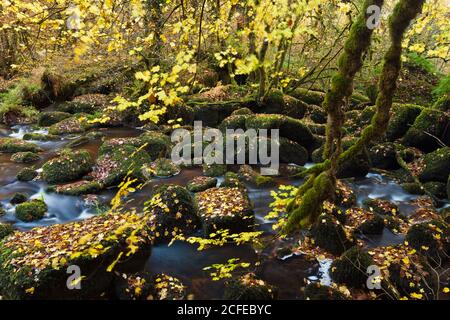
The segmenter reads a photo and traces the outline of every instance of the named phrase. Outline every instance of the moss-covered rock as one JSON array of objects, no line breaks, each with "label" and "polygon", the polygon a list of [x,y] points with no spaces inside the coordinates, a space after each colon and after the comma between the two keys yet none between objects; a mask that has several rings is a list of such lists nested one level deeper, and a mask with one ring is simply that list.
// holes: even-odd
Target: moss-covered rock
[{"label": "moss-covered rock", "polygon": [[153,286],[152,282],[152,278],[148,273],[141,273],[129,274],[124,274],[115,278],[115,297],[120,300],[149,300],[153,298],[152,293]]},{"label": "moss-covered rock", "polygon": [[35,153],[43,151],[40,147],[33,143],[27,142],[21,139],[11,138],[0,138],[0,153],[7,153],[28,152],[33,152]]},{"label": "moss-covered rock", "polygon": [[224,180],[221,184],[220,187],[238,188],[246,190],[244,189],[246,189],[245,185],[241,182],[237,173],[233,172],[226,172],[224,176]]},{"label": "moss-covered rock", "polygon": [[225,132],[226,129],[232,130],[241,129],[245,130],[246,126],[246,121],[249,116],[250,115],[244,114],[234,114],[230,116],[226,118],[225,118],[219,126],[219,129]]},{"label": "moss-covered rock", "polygon": [[233,111],[231,115],[233,116],[234,115],[252,115],[253,113],[249,108],[243,107],[245,108],[240,108],[234,111]]},{"label": "moss-covered rock", "polygon": [[316,300],[320,301],[329,300],[347,300],[346,296],[336,289],[332,287],[321,284],[317,282],[318,283],[311,283],[305,287],[304,296],[306,300]]},{"label": "moss-covered rock", "polygon": [[371,162],[373,167],[388,170],[394,170],[399,168],[400,166],[397,161],[396,156],[397,149],[403,149],[401,145],[397,145],[393,143],[388,142],[386,143],[381,143],[374,146],[369,150],[369,154]]},{"label": "moss-covered rock", "polygon": [[334,202],[338,205],[344,207],[350,207],[356,204],[357,198],[355,193],[350,185],[346,182],[342,180],[337,180],[336,185],[335,195]]},{"label": "moss-covered rock", "polygon": [[104,133],[97,131],[92,131],[80,137],[70,141],[66,146],[67,148],[71,148],[78,147],[99,139],[103,138],[105,135]]},{"label": "moss-covered rock", "polygon": [[225,164],[213,164],[207,165],[209,164],[204,164],[203,167],[203,173],[205,176],[212,177],[218,177],[224,175],[227,171],[227,165]]},{"label": "moss-covered rock", "polygon": [[49,134],[56,135],[72,134],[77,133],[82,133],[92,127],[92,125],[88,123],[88,121],[85,115],[77,115],[65,119],[59,122],[54,124],[49,127]]},{"label": "moss-covered rock", "polygon": [[25,182],[30,181],[37,177],[38,176],[38,172],[32,168],[26,167],[25,167],[18,172],[17,177],[18,180],[21,181]]},{"label": "moss-covered rock", "polygon": [[266,96],[260,108],[263,113],[269,113],[280,114],[288,116],[294,118],[299,119],[303,118],[308,107],[306,103],[292,96],[287,95],[278,90],[270,93]]},{"label": "moss-covered rock", "polygon": [[87,194],[93,194],[98,192],[102,189],[102,185],[99,183],[95,181],[87,181],[83,180],[78,182],[61,185],[56,186],[54,189],[56,193],[68,195],[77,196]]},{"label": "moss-covered rock", "polygon": [[309,156],[307,149],[296,142],[290,140],[282,137],[279,140],[279,159],[280,163],[293,164],[299,165],[301,166],[305,164],[308,160]]},{"label": "moss-covered rock", "polygon": [[40,156],[37,154],[33,152],[19,152],[13,154],[10,159],[12,162],[19,163],[31,163],[40,160]]},{"label": "moss-covered rock", "polygon": [[261,188],[273,186],[276,184],[273,178],[269,176],[264,176],[255,171],[251,166],[247,165],[241,165],[238,172],[238,176],[240,180],[251,185],[255,187],[263,187]]},{"label": "moss-covered rock", "polygon": [[232,233],[237,233],[251,230],[254,222],[254,216],[252,207],[247,195],[244,191],[238,188],[212,188],[202,192],[196,193],[195,198],[198,206],[200,218],[202,222],[205,235],[208,236],[218,230],[228,229]]},{"label": "moss-covered rock", "polygon": [[42,168],[42,178],[49,183],[60,183],[69,182],[77,179],[90,172],[92,169],[93,162],[91,156],[88,151],[84,150],[73,151],[63,150],[59,156],[46,162]]},{"label": "moss-covered rock", "polygon": [[440,199],[445,199],[447,196],[446,183],[441,182],[437,181],[430,181],[425,183],[424,182],[423,186],[426,190],[437,198]]},{"label": "moss-covered rock", "polygon": [[57,111],[60,112],[72,114],[82,113],[93,114],[99,110],[98,105],[97,107],[94,103],[90,103],[81,101],[68,101],[61,103],[56,106]]},{"label": "moss-covered rock", "polygon": [[37,133],[25,133],[23,137],[24,140],[43,141],[52,141],[59,140],[60,138],[59,136],[47,134]]},{"label": "moss-covered rock", "polygon": [[144,146],[145,151],[148,153],[152,160],[155,160],[160,157],[170,156],[172,145],[170,138],[166,135],[159,132],[151,131],[143,134],[139,137],[141,143],[138,147]]},{"label": "moss-covered rock", "polygon": [[33,200],[21,203],[16,206],[15,211],[15,216],[20,220],[26,222],[31,222],[37,220],[42,219],[47,211],[47,206],[43,200],[37,199],[33,199]]},{"label": "moss-covered rock", "polygon": [[367,279],[368,279],[367,270],[369,266],[374,264],[374,263],[370,255],[356,246],[354,246],[342,254],[341,257],[333,261],[330,271],[330,275],[333,281],[355,288],[365,288]]},{"label": "moss-covered rock", "polygon": [[187,184],[187,189],[190,191],[195,193],[198,192],[204,191],[210,188],[216,187],[217,183],[217,179],[213,177],[197,176],[189,181]]},{"label": "moss-covered rock", "polygon": [[315,123],[320,124],[325,124],[327,121],[327,115],[326,111],[322,108],[316,105],[310,105],[308,108],[308,110],[306,116],[310,119]]},{"label": "moss-covered rock", "polygon": [[105,148],[102,146],[99,151],[99,157],[97,160],[92,173],[91,174],[95,180],[107,187],[108,186],[112,186],[120,184],[125,177],[138,178],[136,179],[144,180],[141,170],[142,166],[151,162],[151,159],[149,155],[145,150],[126,144],[120,144],[110,148]]},{"label": "moss-covered rock", "polygon": [[410,246],[436,262],[439,258],[444,259],[448,259],[450,247],[450,231],[448,227],[448,224],[440,220],[434,220],[432,221],[413,225],[409,230],[406,236],[406,240]]},{"label": "moss-covered rock", "polygon": [[386,136],[389,141],[393,141],[400,138],[404,136],[410,127],[414,124],[415,120],[419,115],[422,111],[423,107],[417,105],[409,104],[394,104],[392,108],[392,114],[386,132]]},{"label": "moss-covered rock", "polygon": [[447,112],[450,111],[450,95],[447,94],[442,96],[438,99],[436,101],[433,106],[433,109],[435,109],[439,110],[443,112]]},{"label": "moss-covered rock", "polygon": [[194,232],[199,227],[199,221],[194,200],[189,191],[183,187],[176,185],[166,184],[158,187],[154,190],[152,198],[145,203],[145,211],[151,213],[151,215],[155,217],[156,228],[155,233],[156,240],[161,241],[172,239],[174,236],[179,234],[188,235]]},{"label": "moss-covered rock", "polygon": [[377,199],[371,199],[369,198],[365,200],[364,199],[363,203],[369,210],[374,212],[380,215],[397,215],[399,212],[398,206],[395,204],[387,200]]},{"label": "moss-covered rock", "polygon": [[308,104],[318,105],[322,104],[325,98],[325,93],[320,91],[310,90],[303,88],[297,88],[290,94],[294,97]]},{"label": "moss-covered rock", "polygon": [[277,288],[269,284],[263,280],[259,279],[252,273],[248,273],[238,278],[234,279],[227,282],[225,287],[224,298],[226,300],[275,300],[277,297]]},{"label": "moss-covered rock", "polygon": [[315,224],[311,227],[311,234],[313,238],[316,245],[325,250],[335,255],[339,255],[353,245],[353,239],[349,238],[349,235],[347,235],[341,223],[334,217],[330,215],[326,214],[322,214],[317,220]]},{"label": "moss-covered rock", "polygon": [[14,193],[10,200],[10,203],[14,205],[22,203],[27,201],[29,196],[26,194],[19,192],[15,193]]},{"label": "moss-covered rock", "polygon": [[411,194],[418,195],[423,195],[425,192],[423,188],[420,184],[413,182],[406,182],[408,183],[404,183],[401,185],[403,189],[407,192]]},{"label": "moss-covered rock", "polygon": [[152,287],[151,291],[150,300],[186,300],[187,296],[186,288],[180,279],[166,274],[158,274],[152,277]]},{"label": "moss-covered rock", "polygon": [[[0,242],[0,294],[6,299],[59,299],[97,299],[108,297],[112,288],[114,273],[106,271],[133,272],[131,268],[142,268],[151,252],[151,238],[148,233],[151,228],[151,217],[138,215],[133,213],[116,212],[103,214],[81,221],[36,228],[26,232],[17,231],[8,237],[8,241]],[[79,266],[83,275],[90,275],[81,279],[81,288],[77,290],[71,290],[67,287],[68,267],[74,265]]]},{"label": "moss-covered rock", "polygon": [[49,111],[47,112],[43,112],[39,114],[38,123],[38,125],[44,127],[48,127],[61,121],[72,116],[70,113],[55,111]]},{"label": "moss-covered rock", "polygon": [[419,175],[419,179],[424,182],[429,181],[438,181],[446,183],[449,175],[450,175],[450,147],[444,147],[439,149],[424,156],[424,162],[425,166]]},{"label": "moss-covered rock", "polygon": [[447,129],[450,121],[450,116],[442,112],[434,109],[424,108],[413,124],[409,129],[403,138],[403,144],[410,146],[416,147],[425,152],[430,152],[440,147],[439,141],[435,138],[437,138],[447,145],[450,145],[450,133]]},{"label": "moss-covered rock", "polygon": [[8,236],[14,232],[14,230],[11,224],[3,223],[0,222],[0,241]]},{"label": "moss-covered rock", "polygon": [[154,161],[148,165],[144,165],[142,168],[142,173],[145,178],[150,180],[154,177],[159,177],[164,178],[174,176],[180,173],[181,168],[169,159],[161,158]]}]

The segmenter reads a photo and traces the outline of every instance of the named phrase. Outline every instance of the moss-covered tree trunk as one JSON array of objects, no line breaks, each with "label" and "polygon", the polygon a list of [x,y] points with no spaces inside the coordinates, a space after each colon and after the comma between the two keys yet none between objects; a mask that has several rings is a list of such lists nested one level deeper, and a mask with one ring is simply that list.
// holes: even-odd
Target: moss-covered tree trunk
[{"label": "moss-covered tree trunk", "polygon": [[[389,20],[389,27],[391,44],[384,58],[383,70],[379,82],[379,92],[376,103],[377,111],[368,127],[364,129],[362,136],[352,147],[342,153],[340,149],[341,131],[344,119],[342,109],[342,100],[351,94],[353,78],[355,74],[361,66],[361,56],[357,57],[364,52],[362,45],[366,48],[370,45],[370,39],[360,39],[363,34],[368,35],[367,30],[365,13],[370,5],[375,4],[371,1],[366,1],[364,5],[364,11],[352,27],[350,34],[345,46],[345,51],[339,59],[339,70],[333,78],[331,90],[327,94],[324,105],[329,115],[325,155],[331,158],[306,171],[304,175],[310,175],[303,186],[298,189],[297,197],[287,206],[290,213],[289,219],[283,231],[288,232],[314,221],[320,212],[323,201],[333,196],[335,188],[335,173],[340,165],[361,152],[368,143],[377,137],[382,136],[386,129],[389,120],[390,110],[398,76],[401,66],[402,39],[405,32],[410,23],[421,11],[424,0],[400,0],[396,6]],[[358,38],[363,42],[357,42]]]}]

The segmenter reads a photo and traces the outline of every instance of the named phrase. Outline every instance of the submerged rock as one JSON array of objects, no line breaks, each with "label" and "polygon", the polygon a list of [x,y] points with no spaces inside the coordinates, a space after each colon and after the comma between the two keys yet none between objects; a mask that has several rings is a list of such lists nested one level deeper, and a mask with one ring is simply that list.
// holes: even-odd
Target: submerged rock
[{"label": "submerged rock", "polygon": [[21,139],[11,138],[0,138],[0,153],[7,153],[28,152],[33,152],[35,153],[43,151],[40,147],[33,143],[27,142]]},{"label": "submerged rock", "polygon": [[219,230],[228,229],[232,233],[237,233],[251,230],[254,222],[254,216],[251,204],[246,193],[240,189],[236,188],[212,188],[198,193],[194,196],[198,206],[199,215],[203,225],[204,233],[207,236]]},{"label": "submerged rock", "polygon": [[42,168],[42,178],[49,183],[60,183],[69,182],[77,179],[88,173],[92,170],[93,161],[89,152],[85,150],[71,151],[63,150],[59,156],[46,162]]}]

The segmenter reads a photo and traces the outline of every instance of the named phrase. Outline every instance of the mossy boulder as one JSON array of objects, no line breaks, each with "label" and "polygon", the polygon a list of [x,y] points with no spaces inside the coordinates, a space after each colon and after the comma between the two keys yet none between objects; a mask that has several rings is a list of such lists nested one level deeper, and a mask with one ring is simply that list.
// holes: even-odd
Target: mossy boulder
[{"label": "mossy boulder", "polygon": [[21,181],[25,182],[30,181],[37,177],[38,176],[38,172],[34,169],[33,168],[25,167],[18,172],[17,177],[18,180]]},{"label": "mossy boulder", "polygon": [[297,88],[290,94],[294,97],[308,104],[318,105],[322,104],[325,98],[325,93],[320,91],[310,90],[309,90],[305,88]]},{"label": "mossy boulder", "polygon": [[98,105],[97,107],[94,103],[90,103],[82,101],[68,101],[61,103],[56,106],[57,111],[65,113],[73,114],[82,113],[93,114],[99,110]]},{"label": "mossy boulder", "polygon": [[374,264],[374,262],[369,254],[356,246],[354,246],[342,254],[340,258],[334,260],[331,266],[330,273],[331,278],[337,283],[344,284],[353,288],[365,288],[368,277],[367,272],[368,267]]},{"label": "mossy boulder", "polygon": [[63,183],[72,181],[77,179],[88,173],[92,170],[93,161],[89,152],[85,150],[71,151],[63,150],[59,156],[46,162],[42,168],[42,178],[49,183]]},{"label": "mossy boulder", "polygon": [[425,168],[420,172],[419,179],[424,182],[429,181],[438,181],[446,183],[450,174],[450,147],[443,147],[425,155],[424,160]]},{"label": "mossy boulder", "polygon": [[72,148],[87,144],[96,140],[98,140],[104,137],[105,135],[104,133],[97,131],[92,131],[80,137],[70,141],[66,146],[68,148]]},{"label": "mossy boulder", "polygon": [[365,221],[358,227],[357,231],[362,234],[369,235],[378,235],[382,234],[383,231],[385,226],[384,219],[381,217],[377,215],[372,215],[374,216],[370,219]]},{"label": "mossy boulder", "polygon": [[97,160],[92,173],[91,174],[94,179],[106,187],[120,184],[124,178],[128,176],[132,178],[136,178],[140,180],[145,180],[141,171],[142,166],[151,162],[149,154],[144,150],[131,145],[123,144],[121,145],[117,145],[111,148],[100,148],[99,153],[99,157]]},{"label": "mossy boulder", "polygon": [[168,275],[163,273],[152,276],[152,287],[150,296],[150,300],[185,300],[187,297],[186,287],[181,280],[173,276]]},{"label": "mossy boulder", "polygon": [[[14,300],[71,299],[97,299],[107,297],[111,294],[114,272],[108,271],[116,271],[122,274],[143,267],[151,252],[151,238],[149,234],[151,227],[151,217],[138,215],[133,213],[116,212],[99,215],[86,220],[35,228],[26,232],[17,231],[8,237],[8,241],[0,242],[0,294],[6,299]],[[81,289],[71,290],[67,287],[67,278],[75,272],[70,266],[78,266],[81,271]],[[133,251],[130,251],[130,243],[133,243]]]},{"label": "mossy boulder", "polygon": [[342,225],[336,218],[331,215],[327,214],[321,214],[311,228],[311,235],[314,240],[316,245],[325,250],[335,255],[339,255],[353,245],[353,239],[349,238],[344,229]]},{"label": "mossy boulder", "polygon": [[450,230],[446,222],[439,220],[434,220],[427,222],[413,225],[409,230],[406,236],[406,240],[410,246],[436,262],[440,259],[448,259],[450,247]]},{"label": "mossy boulder", "polygon": [[417,195],[421,195],[425,194],[425,192],[423,188],[420,184],[413,182],[408,182],[401,184],[402,188],[407,192],[411,194]]},{"label": "mossy boulder", "polygon": [[20,192],[16,192],[18,193],[14,193],[10,200],[10,203],[14,205],[22,203],[27,201],[29,197],[28,195]]},{"label": "mossy boulder", "polygon": [[198,207],[200,219],[202,221],[205,237],[219,230],[229,229],[231,233],[237,233],[251,230],[254,222],[254,216],[252,206],[246,193],[242,190],[238,188],[221,188],[212,188],[202,192],[196,193],[195,198]]},{"label": "mossy boulder", "polygon": [[409,104],[394,104],[392,108],[392,113],[386,132],[386,136],[389,141],[394,141],[404,136],[410,127],[414,124],[415,120],[419,115],[422,111],[423,107],[417,105]]},{"label": "mossy boulder", "polygon": [[124,274],[116,277],[114,282],[115,290],[115,297],[120,300],[150,300],[152,297],[152,291],[153,287],[152,278],[148,273],[143,272],[132,274]]},{"label": "mossy boulder", "polygon": [[37,154],[33,152],[19,152],[13,154],[10,159],[12,162],[19,163],[31,163],[40,160],[40,156]]},{"label": "mossy boulder", "polygon": [[153,195],[151,199],[145,203],[145,211],[148,212],[155,217],[155,224],[156,228],[154,232],[157,241],[163,241],[172,239],[176,235],[180,234],[187,235],[192,234],[199,226],[199,219],[198,219],[196,206],[193,197],[187,189],[181,186],[169,184],[165,184],[158,187],[153,191]]},{"label": "mossy boulder", "polygon": [[440,199],[445,199],[447,196],[446,183],[441,182],[437,181],[430,181],[423,184],[424,189],[426,190],[437,198]]},{"label": "mossy boulder", "polygon": [[308,105],[308,110],[306,114],[306,116],[310,119],[315,123],[320,124],[326,124],[327,120],[327,114],[325,110],[321,107],[316,105],[310,105],[309,107]]},{"label": "mossy boulder", "polygon": [[298,143],[282,137],[279,140],[279,159],[280,163],[290,164],[294,164],[302,166],[308,161],[309,155],[308,150],[304,147]]},{"label": "mossy boulder", "polygon": [[33,199],[33,200],[21,203],[16,206],[15,211],[15,216],[20,220],[26,222],[31,222],[37,220],[42,219],[47,211],[47,206],[43,200],[37,199]]},{"label": "mossy boulder", "polygon": [[347,300],[346,296],[336,289],[332,287],[321,284],[317,282],[318,283],[311,283],[305,287],[304,296],[306,300],[316,300],[320,301],[329,300]]},{"label": "mossy boulder", "polygon": [[21,139],[11,138],[0,138],[0,153],[7,153],[28,152],[33,152],[35,153],[43,151],[40,147],[33,143],[27,142]]},{"label": "mossy boulder", "polygon": [[308,107],[306,103],[292,96],[284,94],[280,91],[273,91],[266,96],[260,107],[261,111],[264,113],[282,114],[294,118],[299,119],[303,118]]},{"label": "mossy boulder", "polygon": [[264,176],[260,174],[251,167],[252,166],[246,165],[241,165],[238,172],[238,176],[240,180],[253,186],[253,187],[257,187],[262,188],[274,186],[276,184],[274,179],[270,176]]},{"label": "mossy boulder", "polygon": [[278,292],[277,288],[273,286],[268,284],[267,282],[256,277],[256,275],[252,273],[248,273],[240,277],[230,280],[225,285],[224,300],[276,300],[277,298]]},{"label": "mossy boulder", "polygon": [[232,130],[241,129],[245,130],[246,126],[246,121],[248,117],[251,117],[249,115],[245,114],[234,114],[230,116],[226,118],[225,118],[219,126],[219,129],[225,132],[226,130],[227,129]]},{"label": "mossy boulder", "polygon": [[48,127],[61,121],[72,116],[71,114],[66,112],[53,111],[49,111],[47,112],[43,112],[39,114],[38,121],[38,125],[42,127]]},{"label": "mossy boulder", "polygon": [[36,141],[52,141],[59,140],[60,138],[59,136],[47,134],[37,133],[25,133],[23,137],[23,139],[27,141],[31,140]]},{"label": "mossy boulder", "polygon": [[160,157],[170,156],[172,145],[170,137],[162,133],[153,131],[148,131],[150,132],[143,133],[139,138],[142,144],[138,147],[144,146],[144,148],[153,161]]},{"label": "mossy boulder", "polygon": [[213,177],[199,176],[197,176],[189,181],[187,184],[187,189],[190,191],[195,193],[198,192],[204,191],[210,188],[216,187],[217,183],[217,179]]},{"label": "mossy boulder", "polygon": [[374,146],[369,150],[369,154],[371,162],[373,167],[381,169],[390,170],[395,170],[401,167],[400,166],[396,158],[397,149],[399,150],[403,149],[403,147],[390,142],[381,143]]},{"label": "mossy boulder", "polygon": [[239,188],[246,190],[245,189],[245,185],[240,181],[239,176],[237,173],[233,172],[229,171],[231,172],[226,172],[224,176],[224,180],[221,184],[220,187]]},{"label": "mossy boulder", "polygon": [[248,108],[244,107],[245,108],[240,108],[236,110],[231,113],[231,116],[238,115],[252,115],[253,113],[253,111]]},{"label": "mossy boulder", "polygon": [[93,194],[98,192],[102,189],[102,185],[99,183],[95,181],[87,181],[83,180],[78,182],[61,185],[56,186],[54,189],[55,192],[61,194],[67,195],[76,196],[87,194]]},{"label": "mossy boulder", "polygon": [[76,116],[72,116],[50,126],[49,129],[49,134],[54,135],[61,135],[68,134],[83,133],[93,126],[88,123],[87,118],[83,115],[78,115]]},{"label": "mossy boulder", "polygon": [[142,168],[142,173],[145,178],[150,180],[154,177],[158,177],[163,178],[174,176],[180,173],[181,170],[179,166],[169,159],[161,158],[154,161],[148,165],[144,165]]},{"label": "mossy boulder", "polygon": [[440,147],[439,139],[446,145],[450,145],[450,132],[447,130],[450,122],[450,117],[445,113],[435,109],[424,108],[413,124],[409,129],[403,138],[403,144],[417,148],[425,152],[430,152],[435,150]]},{"label": "mossy boulder", "polygon": [[380,215],[391,215],[396,216],[399,212],[399,210],[397,205],[387,200],[377,199],[371,199],[369,198],[365,200],[364,199],[363,203],[369,210]]},{"label": "mossy boulder", "polygon": [[11,224],[4,223],[0,222],[0,241],[2,240],[14,232],[14,230]]},{"label": "mossy boulder", "polygon": [[227,171],[227,165],[225,164],[203,164],[203,173],[205,176],[212,177],[218,177],[224,175]]}]

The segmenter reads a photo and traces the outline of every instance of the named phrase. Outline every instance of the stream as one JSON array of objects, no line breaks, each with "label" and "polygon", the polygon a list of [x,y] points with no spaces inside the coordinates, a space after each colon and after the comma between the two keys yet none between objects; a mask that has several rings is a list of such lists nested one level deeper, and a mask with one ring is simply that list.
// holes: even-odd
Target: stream
[{"label": "stream", "polygon": [[[95,215],[95,210],[81,197],[69,196],[46,192],[48,185],[42,181],[18,182],[15,175],[24,167],[29,165],[17,164],[10,161],[10,154],[0,154],[0,201],[7,212],[4,216],[0,217],[0,221],[11,223],[17,229],[26,231],[34,227],[56,224],[85,219]],[[215,263],[224,263],[231,258],[238,258],[246,262],[257,262],[258,256],[254,248],[249,245],[234,246],[232,245],[200,251],[193,245],[176,241],[172,246],[158,245],[153,247],[151,256],[145,266],[145,270],[154,273],[165,273],[179,278],[188,288],[187,292],[197,299],[218,299],[222,297],[224,286],[223,281],[212,281],[207,273],[203,268]],[[331,261],[311,262],[304,259],[300,256],[293,256],[286,259],[268,259],[259,266],[259,273],[270,283],[279,287],[279,299],[292,299],[299,298],[299,288],[304,284],[302,279],[319,280],[324,283],[329,283],[328,270]],[[406,193],[397,183],[382,175],[370,172],[365,178],[349,181],[357,196],[358,206],[367,198],[379,198],[395,202],[403,214],[407,215],[413,211],[415,207],[409,203],[418,196]],[[24,193],[33,198],[43,199],[48,207],[48,212],[43,219],[30,223],[22,222],[16,219],[14,214],[15,208],[9,202],[12,196],[18,192]],[[150,198],[153,189],[156,185],[168,183],[185,186],[190,179],[201,174],[201,168],[183,169],[179,175],[165,179],[156,179],[130,196],[129,206],[138,207]],[[270,193],[273,188],[256,189],[248,187],[249,195],[252,202],[259,230],[264,231],[269,236],[274,233],[271,227],[273,222],[263,219],[270,210],[269,205],[272,200]],[[44,149],[38,162],[32,164],[39,169],[47,160],[55,156],[56,152],[80,135],[70,135],[55,141],[32,141]],[[403,243],[403,236],[395,234],[386,229],[381,235],[364,238],[369,247],[375,247]],[[9,137],[22,138],[26,132],[48,133],[43,129],[34,130],[32,126],[16,126],[11,128],[0,125],[0,137]],[[123,137],[132,137],[140,135],[143,130],[132,128],[110,128],[101,130],[105,135],[105,139]],[[98,139],[75,148],[88,150],[95,158],[102,141]],[[115,189],[103,190],[98,195],[102,202],[108,203],[115,194]],[[276,178],[277,184],[299,184],[303,181],[294,181],[281,178]]]}]

